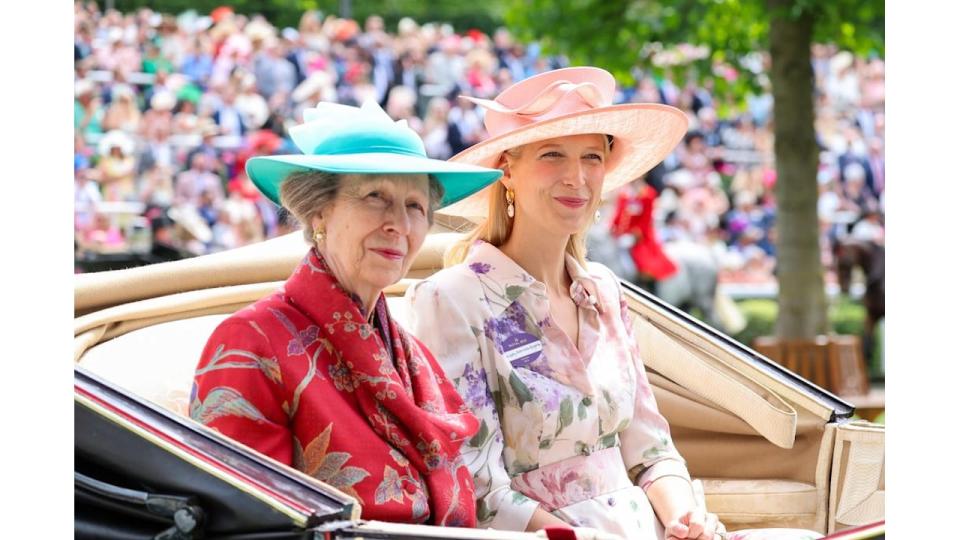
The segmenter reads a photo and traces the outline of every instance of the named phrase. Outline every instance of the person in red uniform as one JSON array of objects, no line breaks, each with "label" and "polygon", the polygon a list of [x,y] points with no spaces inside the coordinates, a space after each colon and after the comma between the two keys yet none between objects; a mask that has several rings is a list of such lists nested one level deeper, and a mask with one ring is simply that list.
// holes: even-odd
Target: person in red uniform
[{"label": "person in red uniform", "polygon": [[310,250],[280,290],[231,315],[210,335],[197,367],[190,405],[190,417],[280,462],[296,468],[358,499],[363,519],[469,527],[477,523],[472,478],[459,456],[460,446],[478,431],[478,423],[427,348],[392,319],[382,290],[403,278],[423,243],[436,207],[470,194],[500,177],[500,171],[427,159],[421,139],[404,124],[395,123],[372,101],[359,108],[324,102],[306,113],[306,123],[291,129],[292,139],[306,155],[257,156],[246,162],[247,175],[267,197],[286,208],[302,225]]},{"label": "person in red uniform", "polygon": [[629,234],[633,239],[633,244],[629,251],[638,273],[639,279],[648,285],[653,281],[660,281],[668,278],[677,272],[677,267],[664,252],[657,237],[653,221],[653,208],[658,193],[641,178],[621,190],[617,198],[611,228],[612,234],[616,238]]}]

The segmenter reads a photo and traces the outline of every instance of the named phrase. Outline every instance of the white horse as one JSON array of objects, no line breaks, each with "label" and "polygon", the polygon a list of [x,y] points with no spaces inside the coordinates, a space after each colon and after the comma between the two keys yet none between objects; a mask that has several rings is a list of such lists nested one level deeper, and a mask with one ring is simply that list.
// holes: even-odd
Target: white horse
[{"label": "white horse", "polygon": [[677,267],[678,271],[670,277],[656,282],[654,291],[657,296],[670,304],[688,312],[695,308],[699,309],[707,323],[716,328],[724,328],[718,316],[715,303],[717,292],[719,263],[709,247],[689,240],[680,240],[662,244],[666,254]]},{"label": "white horse", "polygon": [[[652,292],[657,296],[672,305],[688,312],[695,307],[700,309],[708,324],[719,328],[715,305],[717,278],[719,265],[709,247],[687,240],[667,242],[663,246],[664,251],[679,270],[671,277],[656,283]],[[603,225],[594,225],[588,232],[588,258],[606,265],[617,275],[627,281],[638,284],[636,269],[630,257],[628,246],[620,246]]]}]

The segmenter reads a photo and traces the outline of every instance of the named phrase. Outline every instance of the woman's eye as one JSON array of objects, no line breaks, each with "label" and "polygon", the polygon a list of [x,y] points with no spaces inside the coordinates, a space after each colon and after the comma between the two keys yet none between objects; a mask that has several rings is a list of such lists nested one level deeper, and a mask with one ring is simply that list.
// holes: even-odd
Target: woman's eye
[{"label": "woman's eye", "polygon": [[557,151],[548,151],[550,152],[545,152],[541,157],[547,158],[551,158],[562,157],[562,153],[561,153]]},{"label": "woman's eye", "polygon": [[408,208],[409,208],[413,209],[421,213],[426,213],[426,211],[424,207],[421,203],[417,202],[413,202],[408,204]]},{"label": "woman's eye", "polygon": [[585,155],[585,158],[602,162],[603,160],[603,156],[599,154],[593,153]]}]

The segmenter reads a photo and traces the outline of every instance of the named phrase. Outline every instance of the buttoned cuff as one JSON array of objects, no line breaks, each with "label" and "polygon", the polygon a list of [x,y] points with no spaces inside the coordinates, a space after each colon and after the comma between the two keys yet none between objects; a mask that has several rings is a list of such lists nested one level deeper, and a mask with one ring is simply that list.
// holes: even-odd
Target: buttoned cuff
[{"label": "buttoned cuff", "polygon": [[638,477],[634,478],[634,483],[646,491],[653,482],[660,478],[667,476],[674,476],[682,478],[688,482],[692,481],[684,462],[680,460],[670,459],[666,459],[657,462],[642,472]]}]

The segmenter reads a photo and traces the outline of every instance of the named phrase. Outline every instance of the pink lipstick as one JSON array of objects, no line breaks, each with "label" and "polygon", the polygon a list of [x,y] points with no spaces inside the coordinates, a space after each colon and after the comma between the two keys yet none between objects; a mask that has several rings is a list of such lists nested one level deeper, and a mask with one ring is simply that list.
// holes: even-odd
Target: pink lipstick
[{"label": "pink lipstick", "polygon": [[554,197],[557,201],[566,206],[572,208],[580,208],[586,205],[588,201],[587,199],[584,199],[572,197]]}]

